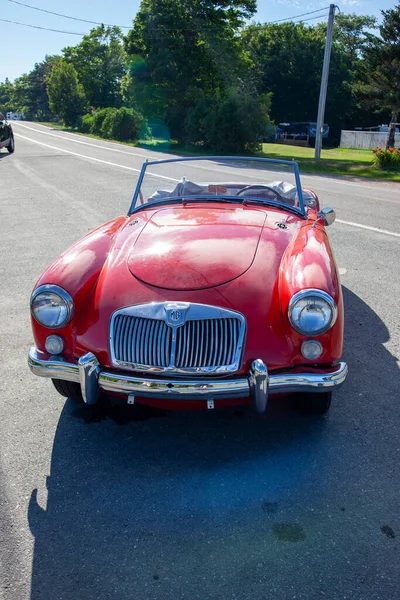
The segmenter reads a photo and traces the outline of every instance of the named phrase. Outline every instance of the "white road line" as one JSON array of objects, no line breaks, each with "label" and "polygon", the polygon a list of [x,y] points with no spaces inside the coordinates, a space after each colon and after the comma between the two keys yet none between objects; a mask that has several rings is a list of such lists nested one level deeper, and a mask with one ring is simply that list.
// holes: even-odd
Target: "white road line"
[{"label": "white road line", "polygon": [[[105,164],[132,171],[140,173],[142,169],[138,169],[131,167],[114,163],[93,157],[85,155],[80,154],[75,152],[53,146],[33,139],[22,135],[18,133],[16,135],[21,138],[32,142],[45,147],[62,152],[69,154],[85,159]],[[179,180],[175,179],[165,176],[157,174],[156,176],[161,179],[170,180],[168,181],[178,182]],[[152,172],[148,174],[155,175]]]},{"label": "white road line", "polygon": [[[142,154],[122,150],[108,146],[85,142],[86,141],[76,139],[75,134],[69,134],[74,137],[69,138],[64,135],[60,135],[51,133],[47,131],[41,131],[32,127],[19,123],[18,125],[26,129],[39,133],[39,135],[45,135],[60,139],[67,141],[72,141],[75,143],[92,147],[99,149],[115,152],[132,156],[139,156],[143,161],[146,157],[146,154],[142,153]],[[152,158],[149,154],[148,157]],[[64,133],[69,133],[68,131]]]},{"label": "white road line", "polygon": [[[46,135],[60,139],[96,148],[100,150],[112,151],[130,156],[138,156],[144,161],[147,155],[129,152],[96,144],[86,142],[72,138],[66,138],[63,134],[63,136],[47,132],[43,132],[26,125],[21,126],[37,133]],[[207,171],[214,170],[220,173],[225,173],[231,176],[239,177],[238,173],[233,173],[227,169],[223,169],[218,166],[216,168],[211,166],[202,166],[198,164],[188,163],[184,164],[188,164],[189,168],[193,168]],[[168,155],[162,154],[161,159],[157,153],[156,157],[149,155],[147,156],[152,160],[161,160],[167,158],[179,159],[180,155]],[[252,179],[259,181],[265,181],[265,177],[258,177],[252,176]],[[37,141],[30,138],[24,138],[34,141]],[[25,137],[18,133],[19,137]],[[71,151],[63,150],[63,151],[71,153]],[[168,177],[164,176],[163,178],[168,180]],[[170,179],[172,181],[178,181],[180,180]],[[279,172],[275,172],[275,174],[279,174]],[[75,135],[74,133],[69,135]]]},{"label": "white road line", "polygon": [[[143,159],[147,156],[152,160],[157,160],[159,153],[145,153],[141,154],[133,151],[125,151],[118,148],[114,148],[109,145],[105,146],[76,139],[78,135],[71,132],[66,132],[62,135],[51,133],[48,131],[42,131],[24,124],[18,121],[18,127],[22,127],[31,130],[40,134],[46,135],[60,139],[100,149],[116,152],[122,154],[139,157]],[[326,177],[319,175],[314,175],[303,173],[302,180],[312,177],[313,181],[317,180],[323,183],[333,183],[340,185],[344,185],[366,189],[371,193],[383,188],[385,192],[394,193],[400,196],[400,185],[394,189],[390,187],[382,187],[378,185],[367,185],[362,183],[350,182],[335,178]],[[165,154],[162,157],[175,158],[179,158],[179,155]],[[192,164],[191,167],[206,170],[210,168]],[[216,169],[220,172],[230,173],[222,169]],[[40,127],[47,128],[49,127],[37,124]],[[108,143],[113,145],[113,142]]]},{"label": "white road line", "polygon": [[[86,142],[76,138],[77,134],[66,132],[62,135],[55,134],[45,131],[41,131],[35,128],[19,123],[19,126],[37,133],[40,135],[46,135],[69,142],[70,141],[75,143],[92,147],[102,150],[111,151],[130,156],[135,156],[140,157],[143,161],[147,158],[151,160],[174,159],[182,158],[180,155],[164,154],[155,153],[155,156],[150,154],[141,154],[131,151],[126,151],[108,146]],[[219,173],[226,173],[232,176],[232,172],[218,167],[205,166],[190,163],[188,167],[208,171],[215,170]],[[255,178],[260,181],[264,181],[264,178]],[[73,137],[66,137],[66,134]]]},{"label": "white road line", "polygon": [[[332,183],[354,187],[362,188],[367,190],[370,192],[382,190],[389,192],[394,193],[400,196],[400,184],[395,181],[393,187],[386,186],[374,185],[376,183],[376,179],[375,181],[369,185],[364,184],[350,181],[345,181],[339,178],[335,178],[327,176],[315,175],[308,173],[303,172],[301,175],[303,180],[307,178],[312,177],[313,181],[318,180],[322,183]],[[382,183],[385,183],[383,180]],[[391,183],[393,182],[386,182]]]},{"label": "white road line", "polygon": [[[17,136],[37,144],[51,149],[69,154],[81,158],[124,169],[140,173],[140,169],[135,169],[135,168],[92,157],[49,145],[27,137],[18,133]],[[346,225],[367,230],[376,232],[382,234],[400,238],[400,233],[390,231],[353,222],[344,221],[336,218],[336,222]],[[157,175],[157,177],[178,183],[179,180],[160,175]]]},{"label": "white road line", "polygon": [[400,238],[400,233],[390,231],[374,227],[356,223],[354,222],[350,222],[338,219],[337,218],[335,222],[350,226],[359,228],[391,236],[398,237]]}]

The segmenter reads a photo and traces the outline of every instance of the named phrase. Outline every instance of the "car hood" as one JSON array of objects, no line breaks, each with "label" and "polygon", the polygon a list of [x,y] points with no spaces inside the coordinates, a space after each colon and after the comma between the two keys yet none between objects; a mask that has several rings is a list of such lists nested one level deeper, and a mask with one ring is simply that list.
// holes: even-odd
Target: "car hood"
[{"label": "car hood", "polygon": [[242,206],[206,206],[201,204],[142,211],[129,217],[119,231],[98,278],[92,294],[88,297],[83,319],[76,325],[77,355],[90,351],[95,353],[102,365],[111,366],[108,350],[108,324],[112,313],[122,307],[166,301],[197,303],[228,308],[246,316],[248,336],[242,371],[247,372],[252,359],[261,356],[271,368],[282,368],[290,363],[290,354],[282,318],[279,288],[281,267],[289,245],[291,249],[288,268],[292,268],[301,253],[296,244],[300,230],[307,222],[300,217],[273,208]]},{"label": "car hood", "polygon": [[132,275],[141,281],[150,285],[169,290],[196,290],[209,288],[229,282],[243,275],[250,267],[256,254],[266,217],[266,212],[239,207],[207,208],[192,205],[184,207],[169,207],[161,209],[154,213],[136,238],[127,256],[127,265]]}]

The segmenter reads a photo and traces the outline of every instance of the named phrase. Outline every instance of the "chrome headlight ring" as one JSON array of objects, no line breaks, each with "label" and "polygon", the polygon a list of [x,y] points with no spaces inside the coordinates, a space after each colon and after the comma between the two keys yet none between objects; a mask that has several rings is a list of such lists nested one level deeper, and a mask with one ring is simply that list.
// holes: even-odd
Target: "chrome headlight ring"
[{"label": "chrome headlight ring", "polygon": [[329,294],[321,290],[317,289],[309,288],[294,294],[289,303],[288,312],[289,321],[294,329],[300,334],[313,337],[323,334],[333,326],[337,318],[337,307],[335,302]]},{"label": "chrome headlight ring", "polygon": [[72,319],[74,311],[73,300],[69,293],[59,286],[52,284],[45,284],[35,289],[32,294],[30,304],[31,314],[40,325],[50,329],[59,329],[63,327]]}]

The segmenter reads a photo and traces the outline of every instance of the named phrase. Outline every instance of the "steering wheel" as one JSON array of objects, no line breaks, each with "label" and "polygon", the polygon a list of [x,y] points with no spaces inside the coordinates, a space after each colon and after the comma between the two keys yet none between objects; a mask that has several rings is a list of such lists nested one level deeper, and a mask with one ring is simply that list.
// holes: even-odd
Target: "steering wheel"
[{"label": "steering wheel", "polygon": [[273,200],[277,200],[284,203],[290,203],[290,202],[287,198],[283,198],[278,192],[269,186],[262,184],[253,184],[245,187],[240,190],[239,191],[236,195],[236,196],[240,196],[245,192],[252,189],[263,189],[267,190],[273,194],[273,197],[269,197],[269,199]]}]

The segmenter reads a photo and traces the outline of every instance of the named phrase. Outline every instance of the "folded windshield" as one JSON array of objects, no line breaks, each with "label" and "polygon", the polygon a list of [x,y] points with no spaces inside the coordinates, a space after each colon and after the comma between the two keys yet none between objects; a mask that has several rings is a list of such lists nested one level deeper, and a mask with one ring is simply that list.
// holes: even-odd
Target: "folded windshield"
[{"label": "folded windshield", "polygon": [[241,202],[246,200],[286,207],[304,214],[303,195],[301,190],[297,164],[293,162],[264,159],[204,157],[193,159],[176,159],[148,162],[143,166],[130,211],[151,203],[186,200]]}]

